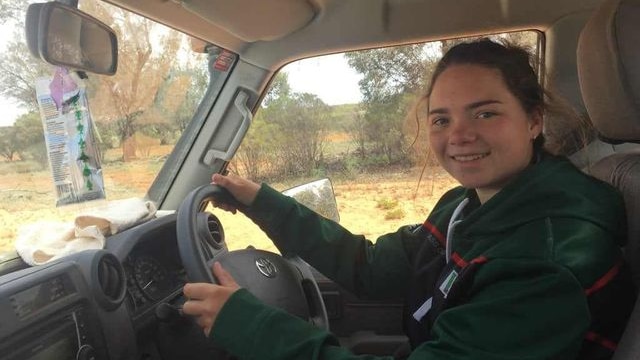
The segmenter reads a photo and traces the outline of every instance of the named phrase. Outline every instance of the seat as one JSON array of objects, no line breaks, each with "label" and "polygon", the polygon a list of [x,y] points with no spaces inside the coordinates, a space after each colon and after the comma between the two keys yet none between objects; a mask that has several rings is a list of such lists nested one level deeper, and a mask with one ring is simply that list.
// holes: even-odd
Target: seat
[{"label": "seat", "polygon": [[[577,50],[577,62],[581,93],[588,113],[602,140],[613,144],[625,142],[640,142],[640,45],[640,0],[605,0],[588,21],[581,33]],[[610,155],[596,162],[591,169],[591,174],[611,184],[621,191],[626,205],[628,225],[628,240],[625,249],[625,256],[630,267],[636,289],[640,288],[640,150],[634,149]],[[614,356],[614,360],[640,359],[640,300],[638,300]]]}]

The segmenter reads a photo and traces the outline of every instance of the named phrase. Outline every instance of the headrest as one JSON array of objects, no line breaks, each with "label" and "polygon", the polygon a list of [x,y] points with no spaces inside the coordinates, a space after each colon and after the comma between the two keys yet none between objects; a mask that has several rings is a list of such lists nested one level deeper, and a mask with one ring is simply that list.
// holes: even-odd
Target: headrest
[{"label": "headrest", "polygon": [[577,61],[580,86],[585,106],[594,125],[603,138],[615,142],[623,141],[640,142],[640,0],[605,0],[592,16],[582,31],[579,40],[577,52]]}]

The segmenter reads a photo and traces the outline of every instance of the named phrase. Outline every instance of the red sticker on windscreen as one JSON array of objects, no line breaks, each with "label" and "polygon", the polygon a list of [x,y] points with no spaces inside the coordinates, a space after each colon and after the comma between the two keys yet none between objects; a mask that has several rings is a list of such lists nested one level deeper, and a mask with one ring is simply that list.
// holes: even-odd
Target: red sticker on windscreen
[{"label": "red sticker on windscreen", "polygon": [[232,64],[234,60],[234,54],[226,50],[223,50],[220,54],[216,60],[214,64],[214,69],[219,71],[226,72]]}]

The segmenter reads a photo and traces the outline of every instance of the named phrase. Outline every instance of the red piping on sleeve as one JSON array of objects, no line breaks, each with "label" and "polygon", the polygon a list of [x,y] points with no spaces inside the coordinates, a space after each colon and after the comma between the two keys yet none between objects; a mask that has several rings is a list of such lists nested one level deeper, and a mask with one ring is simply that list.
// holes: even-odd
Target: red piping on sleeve
[{"label": "red piping on sleeve", "polygon": [[588,296],[604,287],[608,283],[617,275],[623,263],[623,260],[621,260],[616,264],[603,276],[599,279],[589,288],[585,290],[586,295]]},{"label": "red piping on sleeve", "polygon": [[481,264],[485,263],[489,260],[486,256],[482,255],[475,258],[469,262],[468,262],[461,257],[456,251],[451,254],[451,258],[460,268],[464,268],[470,264]]},{"label": "red piping on sleeve", "polygon": [[432,224],[426,220],[425,221],[422,226],[435,236],[442,246],[446,246],[446,237]]},{"label": "red piping on sleeve", "polygon": [[458,266],[462,268],[466,267],[468,264],[468,262],[463,259],[458,253],[454,252],[451,255],[451,260],[453,260],[456,264]]},{"label": "red piping on sleeve", "polygon": [[585,336],[586,339],[593,342],[598,344],[614,352],[617,348],[617,344],[614,342],[605,338],[594,332],[588,332]]}]

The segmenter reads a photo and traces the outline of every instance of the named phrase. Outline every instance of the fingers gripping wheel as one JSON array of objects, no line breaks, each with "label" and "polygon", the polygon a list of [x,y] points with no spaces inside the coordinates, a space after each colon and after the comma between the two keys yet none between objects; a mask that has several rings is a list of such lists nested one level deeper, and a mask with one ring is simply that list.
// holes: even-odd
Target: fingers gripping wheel
[{"label": "fingers gripping wheel", "polygon": [[208,201],[223,202],[236,207],[242,206],[223,188],[212,184],[195,189],[185,198],[178,211],[177,224],[177,233],[179,252],[190,282],[201,282],[218,283],[212,274],[211,265],[217,260],[231,274],[238,284],[249,291],[266,304],[284,309],[290,313],[309,321],[322,328],[328,329],[327,313],[320,292],[308,265],[298,258],[286,259],[274,253],[255,249],[246,249],[228,252],[223,240],[211,242],[211,229],[207,227],[214,215],[202,213]]}]

